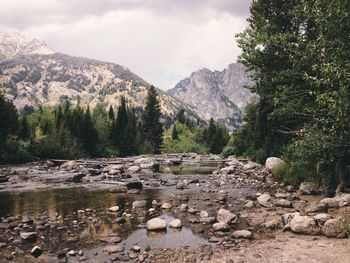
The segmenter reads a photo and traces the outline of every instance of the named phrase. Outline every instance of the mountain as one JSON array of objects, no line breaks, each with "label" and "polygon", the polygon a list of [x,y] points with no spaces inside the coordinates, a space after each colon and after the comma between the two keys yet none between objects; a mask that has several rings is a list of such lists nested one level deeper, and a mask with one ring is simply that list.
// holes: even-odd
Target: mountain
[{"label": "mountain", "polygon": [[212,118],[217,121],[223,122],[228,128],[233,129],[239,127],[243,119],[243,112],[246,105],[258,99],[258,96],[245,87],[253,84],[248,75],[244,66],[239,63],[232,63],[227,68],[222,71],[212,71],[208,69],[202,69],[192,73],[190,77],[180,81],[174,88],[169,90],[168,93],[185,102],[195,107],[197,112],[200,117],[206,120]]},{"label": "mountain", "polygon": [[[40,106],[56,106],[67,99],[74,103],[79,101],[81,105],[89,105],[93,107],[100,102],[104,103],[107,109],[111,104],[115,109],[119,104],[120,96],[125,96],[130,105],[140,109],[144,107],[148,88],[150,84],[132,72],[128,68],[119,65],[86,58],[76,57],[54,52],[43,42],[36,40],[30,40],[16,33],[0,33],[0,87],[13,102],[19,111],[29,111]],[[171,119],[183,107],[188,115],[192,119],[198,118],[192,107],[162,91],[158,90],[162,112],[164,119]]]},{"label": "mountain", "polygon": [[29,39],[22,35],[16,32],[0,32],[0,61],[6,59],[10,59],[18,56],[32,54],[51,54],[56,53],[52,49],[47,46],[45,42],[35,39]]}]

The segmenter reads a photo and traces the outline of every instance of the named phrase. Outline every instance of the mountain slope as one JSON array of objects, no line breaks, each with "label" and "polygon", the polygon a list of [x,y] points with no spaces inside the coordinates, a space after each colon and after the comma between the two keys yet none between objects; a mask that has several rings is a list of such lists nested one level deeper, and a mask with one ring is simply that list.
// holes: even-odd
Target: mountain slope
[{"label": "mountain slope", "polygon": [[248,86],[252,84],[252,82],[249,78],[243,65],[238,63],[233,63],[228,66],[228,68],[222,71],[211,71],[208,69],[202,69],[192,73],[190,77],[181,81],[172,89],[168,91],[168,93],[185,102],[195,107],[197,112],[200,117],[207,120],[211,118],[224,123],[228,128],[235,129],[242,123],[243,111],[246,105],[258,99],[258,96],[254,94],[244,86]]},{"label": "mountain slope", "polygon": [[[12,100],[19,111],[35,109],[41,106],[56,106],[65,100],[69,100],[73,103],[79,102],[83,105],[89,104],[91,108],[100,102],[105,103],[106,109],[110,105],[116,108],[119,104],[120,96],[125,96],[131,106],[141,109],[144,105],[148,87],[151,85],[125,67],[116,64],[98,61],[92,59],[69,56],[61,53],[43,54],[33,52],[35,54],[26,54],[17,56],[0,61],[0,89],[4,90],[9,98]],[[185,109],[190,118],[199,118],[190,106],[184,103],[160,90],[158,90],[163,114],[166,119],[172,118],[181,108]],[[21,46],[20,43],[14,43],[10,46]],[[16,42],[19,38],[12,38]],[[37,46],[38,50],[43,50]],[[22,54],[24,49],[18,54]]]}]

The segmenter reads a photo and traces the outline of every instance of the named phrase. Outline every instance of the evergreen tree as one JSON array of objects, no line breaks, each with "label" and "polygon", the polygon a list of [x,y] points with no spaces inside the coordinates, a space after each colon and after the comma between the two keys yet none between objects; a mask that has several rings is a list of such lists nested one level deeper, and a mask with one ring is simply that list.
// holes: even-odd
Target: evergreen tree
[{"label": "evergreen tree", "polygon": [[157,97],[158,96],[155,87],[151,86],[148,91],[146,100],[146,104],[143,115],[142,120],[143,118],[143,124],[145,139],[149,144],[151,148],[151,153],[160,153],[163,139],[162,137],[163,129],[162,125],[160,121],[161,115],[160,105],[159,101]]},{"label": "evergreen tree", "polygon": [[122,156],[125,154],[125,149],[127,146],[125,140],[127,123],[128,121],[127,110],[126,101],[125,97],[121,97],[120,100],[120,104],[118,108],[116,121],[115,122],[115,128],[113,141],[115,146],[116,146]]},{"label": "evergreen tree", "polygon": [[218,126],[217,128],[216,126],[215,132],[211,139],[210,144],[209,152],[212,153],[216,154],[220,154],[223,150],[223,148],[227,145],[229,138],[228,132],[224,126]]},{"label": "evergreen tree", "polygon": [[97,153],[97,145],[99,141],[99,138],[98,133],[93,124],[92,120],[89,105],[84,115],[83,123],[81,132],[81,136],[79,137],[83,143],[84,149],[90,156],[95,156]]},{"label": "evergreen tree", "polygon": [[21,119],[20,118],[19,129],[19,137],[24,140],[28,139],[30,136],[30,131],[27,118],[27,115],[23,115]]},{"label": "evergreen tree", "polygon": [[18,125],[18,116],[17,111],[15,107],[11,101],[6,100],[2,94],[0,92],[0,146],[3,145],[6,141],[9,135],[15,135],[17,131]]},{"label": "evergreen tree", "polygon": [[210,147],[214,134],[215,136],[216,131],[216,127],[215,122],[213,118],[210,118],[209,125],[208,129],[206,133],[206,139],[207,145],[209,145]]},{"label": "evergreen tree", "polygon": [[173,125],[173,126],[171,138],[174,140],[177,140],[179,138],[177,129],[176,128],[176,124]]},{"label": "evergreen tree", "polygon": [[110,120],[114,120],[115,118],[114,110],[113,109],[112,105],[110,105],[108,113],[108,116]]}]

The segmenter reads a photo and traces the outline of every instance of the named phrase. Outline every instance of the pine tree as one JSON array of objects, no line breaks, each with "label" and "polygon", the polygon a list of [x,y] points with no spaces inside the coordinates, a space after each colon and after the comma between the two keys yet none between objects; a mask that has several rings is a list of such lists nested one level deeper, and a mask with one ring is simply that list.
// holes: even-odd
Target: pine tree
[{"label": "pine tree", "polygon": [[21,119],[20,118],[19,131],[19,137],[24,140],[28,139],[30,136],[30,131],[27,118],[27,115],[23,115]]},{"label": "pine tree", "polygon": [[17,111],[15,107],[11,101],[6,100],[2,94],[0,92],[0,146],[4,144],[6,141],[8,136],[12,134],[16,134],[18,126],[18,116]]},{"label": "pine tree", "polygon": [[209,125],[206,136],[207,136],[206,139],[207,145],[211,146],[212,139],[216,132],[216,127],[215,122],[213,118],[210,118]]},{"label": "pine tree", "polygon": [[163,128],[160,120],[161,116],[160,103],[157,97],[157,92],[154,86],[151,86],[148,91],[146,100],[146,104],[143,115],[142,120],[143,118],[143,125],[145,137],[145,141],[149,144],[152,149],[152,153],[160,153],[163,139],[162,136],[163,132]]},{"label": "pine tree", "polygon": [[174,140],[176,140],[180,137],[178,137],[178,132],[176,128],[176,127],[175,123],[173,126],[171,138]]},{"label": "pine tree", "polygon": [[121,97],[120,100],[120,104],[118,108],[116,121],[115,122],[115,128],[113,140],[114,144],[117,148],[122,156],[125,154],[125,148],[127,147],[125,141],[126,129],[128,120],[127,111],[126,101],[125,97]]},{"label": "pine tree", "polygon": [[114,121],[115,117],[114,111],[112,105],[110,105],[108,113],[108,116],[110,120]]}]

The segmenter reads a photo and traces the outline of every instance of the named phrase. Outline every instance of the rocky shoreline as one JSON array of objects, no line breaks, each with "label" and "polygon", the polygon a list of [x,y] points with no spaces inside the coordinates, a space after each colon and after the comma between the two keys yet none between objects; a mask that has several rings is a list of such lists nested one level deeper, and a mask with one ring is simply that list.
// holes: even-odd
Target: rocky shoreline
[{"label": "rocky shoreline", "polygon": [[[322,198],[310,184],[303,183],[298,190],[291,186],[282,186],[272,180],[270,163],[265,167],[247,160],[238,160],[233,157],[224,159],[219,156],[203,156],[195,154],[145,156],[132,158],[116,159],[81,160],[64,162],[59,160],[15,166],[1,167],[0,194],[66,189],[80,193],[103,191],[103,199],[94,207],[75,207],[65,213],[56,209],[34,213],[29,210],[21,214],[2,214],[0,222],[0,242],[1,262],[179,262],[283,262],[296,262],[309,257],[318,262],[348,262],[338,260],[349,244],[347,237],[349,228],[350,195],[342,193],[333,198]],[[210,174],[175,175],[171,172],[179,167],[199,170],[200,166],[212,167],[214,171]],[[322,254],[324,246],[336,246],[326,255]],[[154,245],[150,246],[142,240],[156,240]],[[286,244],[294,249],[289,252],[285,251]],[[294,241],[306,246],[297,246]]]}]

